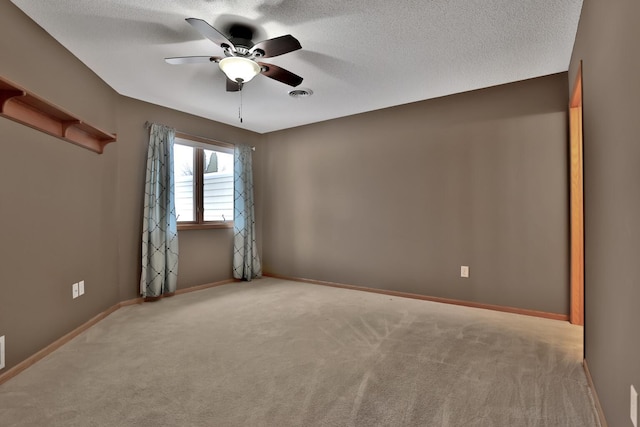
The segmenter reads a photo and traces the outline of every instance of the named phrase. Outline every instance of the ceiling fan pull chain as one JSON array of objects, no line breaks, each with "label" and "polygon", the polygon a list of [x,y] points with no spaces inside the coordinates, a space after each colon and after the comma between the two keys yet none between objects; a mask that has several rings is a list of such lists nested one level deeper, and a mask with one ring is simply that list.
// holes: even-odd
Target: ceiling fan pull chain
[{"label": "ceiling fan pull chain", "polygon": [[239,91],[240,95],[240,99],[239,114],[240,123],[243,123],[242,110],[243,101],[242,90]]}]

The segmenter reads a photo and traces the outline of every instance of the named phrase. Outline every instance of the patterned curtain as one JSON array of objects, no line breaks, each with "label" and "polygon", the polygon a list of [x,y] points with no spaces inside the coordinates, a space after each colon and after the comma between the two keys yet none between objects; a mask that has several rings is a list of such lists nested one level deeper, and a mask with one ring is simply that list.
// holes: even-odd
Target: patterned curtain
[{"label": "patterned curtain", "polygon": [[178,266],[178,239],[175,209],[173,163],[173,153],[175,133],[174,129],[160,125],[151,124],[147,161],[142,238],[142,271],[140,285],[140,292],[143,297],[158,297],[176,290]]},{"label": "patterned curtain", "polygon": [[255,231],[254,203],[252,169],[252,148],[245,145],[236,145],[234,151],[234,239],[233,272],[234,278],[250,281],[254,278],[262,277],[261,265],[256,244]]}]

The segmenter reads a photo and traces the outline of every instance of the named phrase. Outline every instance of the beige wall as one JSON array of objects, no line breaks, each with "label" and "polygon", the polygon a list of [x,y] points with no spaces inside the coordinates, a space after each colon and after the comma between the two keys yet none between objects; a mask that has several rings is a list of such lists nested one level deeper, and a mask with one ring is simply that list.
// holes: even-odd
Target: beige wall
[{"label": "beige wall", "polygon": [[638,53],[640,2],[633,0],[620,0],[604,1],[585,0],[580,21],[569,74],[573,81],[580,59],[583,64],[585,208],[585,338],[586,356],[609,426],[631,426],[629,415],[629,392],[631,383],[640,391],[640,334],[637,329],[640,324],[640,283],[640,264],[637,257],[640,252],[640,196],[637,188],[640,181],[640,107],[638,101],[640,97],[640,57]]},{"label": "beige wall", "polygon": [[[264,270],[269,273],[566,314],[568,309],[567,222],[567,76],[562,74],[379,111],[269,134],[262,179],[267,183],[264,193]],[[460,279],[460,265],[470,265],[470,279]]]},{"label": "beige wall", "polygon": [[[146,120],[163,123],[185,132],[220,140],[257,146],[256,159],[260,159],[261,135],[120,96],[10,3],[0,2],[0,74],[104,130],[117,133],[118,141],[106,146],[104,154],[99,155],[0,117],[0,218],[4,224],[0,249],[0,334],[6,337],[6,366],[5,371],[106,309],[121,301],[137,297],[140,272],[141,217],[148,132],[143,126]],[[181,231],[179,237],[181,254],[178,287],[182,288],[231,278],[231,262],[232,236],[230,230]],[[71,297],[71,285],[80,280],[86,281],[86,294],[74,301]],[[255,180],[258,192],[262,182]]]},{"label": "beige wall", "polygon": [[[116,197],[117,151],[110,145],[102,156],[0,117],[0,200],[2,225],[0,252],[0,335],[5,335],[7,368],[24,359],[105,309],[119,301],[118,289],[117,240],[112,238],[117,225]],[[100,128],[112,132],[116,131],[116,112],[117,94],[94,75],[9,2],[1,2],[0,7],[0,75],[21,85]],[[84,279],[86,283],[86,295],[76,300],[71,299],[71,284]]]}]

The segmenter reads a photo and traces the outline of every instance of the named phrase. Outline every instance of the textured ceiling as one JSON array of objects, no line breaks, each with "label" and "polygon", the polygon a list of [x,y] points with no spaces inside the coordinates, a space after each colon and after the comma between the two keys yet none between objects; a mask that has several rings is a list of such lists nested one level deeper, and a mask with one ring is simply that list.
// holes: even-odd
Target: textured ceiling
[{"label": "textured ceiling", "polygon": [[[120,94],[262,133],[422,100],[567,71],[583,0],[241,0],[11,0]],[[244,123],[238,119],[240,93],[225,91],[225,78],[216,64],[168,65],[164,57],[200,55],[222,55],[221,49],[196,31],[184,19],[190,17],[203,19],[224,33],[232,23],[247,23],[255,28],[254,42],[291,33],[300,41],[303,49],[263,61],[283,67],[303,77],[301,88],[312,89],[315,95],[302,99],[291,98],[287,93],[293,88],[260,75],[246,84],[242,92]]]}]

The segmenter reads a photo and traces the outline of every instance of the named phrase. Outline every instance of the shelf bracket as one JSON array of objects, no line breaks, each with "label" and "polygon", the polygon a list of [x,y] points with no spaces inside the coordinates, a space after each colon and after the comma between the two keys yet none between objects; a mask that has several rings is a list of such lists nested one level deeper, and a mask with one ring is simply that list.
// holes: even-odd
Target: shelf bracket
[{"label": "shelf bracket", "polygon": [[62,121],[61,123],[62,129],[62,134],[64,138],[68,138],[68,129],[71,127],[81,124],[83,122],[80,120],[70,120],[66,121]]},{"label": "shelf bracket", "polygon": [[5,107],[8,101],[16,97],[22,97],[26,95],[26,91],[18,90],[0,90],[0,114],[5,113]]}]

